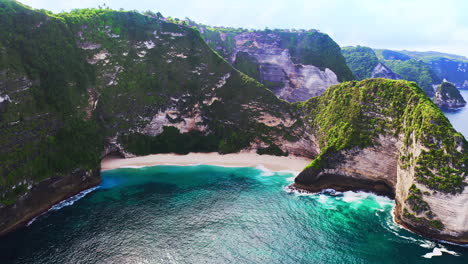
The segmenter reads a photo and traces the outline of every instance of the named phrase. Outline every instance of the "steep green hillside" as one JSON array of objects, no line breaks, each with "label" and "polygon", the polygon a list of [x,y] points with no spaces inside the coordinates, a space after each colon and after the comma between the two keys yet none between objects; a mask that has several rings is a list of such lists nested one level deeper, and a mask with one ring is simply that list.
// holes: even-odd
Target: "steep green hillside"
[{"label": "steep green hillside", "polygon": [[422,59],[433,71],[440,79],[444,79],[450,82],[455,84],[458,88],[468,88],[468,60],[460,60],[452,59],[444,57],[426,57]]},{"label": "steep green hillside", "polygon": [[350,69],[351,69],[357,80],[362,80],[368,78],[370,78],[373,70],[377,65],[380,62],[372,49],[367,47],[358,46],[356,47],[346,47],[342,48],[342,52]]},{"label": "steep green hillside", "polygon": [[0,94],[10,99],[1,103],[0,126],[0,203],[12,204],[18,196],[25,192],[36,182],[52,177],[60,177],[77,168],[86,169],[99,167],[100,153],[104,144],[100,127],[93,117],[86,118],[85,109],[88,103],[87,90],[95,80],[93,68],[86,62],[84,53],[76,47],[74,35],[63,18],[45,13],[31,10],[15,2],[3,0],[0,3],[0,32],[1,36]]},{"label": "steep green hillside", "polygon": [[[282,118],[286,115],[293,117],[289,104],[278,99],[258,82],[235,70],[207,46],[196,30],[152,18],[138,13],[96,9],[85,9],[57,15],[31,9],[13,1],[0,0],[0,29],[1,37],[0,97],[8,99],[0,101],[0,165],[0,203],[4,205],[13,204],[17,198],[40,181],[54,177],[64,177],[74,171],[98,169],[102,154],[118,147],[134,154],[143,154],[163,152],[216,151],[227,153],[250,147],[254,141],[267,147],[274,146],[273,139],[287,135],[290,140],[295,140],[295,125],[269,124],[266,119]],[[109,145],[109,138],[114,138],[115,143]]]},{"label": "steep green hillside", "polygon": [[468,197],[467,189],[468,161],[468,143],[461,134],[454,130],[447,118],[443,114],[414,82],[379,79],[371,79],[359,82],[349,82],[331,87],[325,94],[298,105],[304,108],[311,126],[318,140],[321,152],[295,180],[295,187],[316,192],[330,188],[340,191],[353,190],[365,190],[396,197],[395,220],[412,230],[430,237],[462,243],[468,243],[467,227],[456,219],[464,219],[466,205],[463,201]]}]

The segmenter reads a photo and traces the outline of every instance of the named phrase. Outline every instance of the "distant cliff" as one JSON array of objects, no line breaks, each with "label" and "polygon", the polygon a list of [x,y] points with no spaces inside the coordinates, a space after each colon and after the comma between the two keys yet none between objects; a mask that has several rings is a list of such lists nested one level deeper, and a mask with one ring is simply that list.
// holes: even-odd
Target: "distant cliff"
[{"label": "distant cliff", "polygon": [[406,51],[401,51],[401,52],[415,59],[421,60],[427,64],[442,81],[444,79],[453,84],[458,88],[463,88],[468,89],[468,58],[458,55],[436,52],[430,51],[426,52]]},{"label": "distant cliff", "polygon": [[439,85],[436,91],[435,95],[433,99],[434,103],[440,107],[453,108],[464,107],[466,104],[466,102],[462,96],[459,90],[452,84],[448,82],[444,82],[440,85]]},{"label": "distant cliff", "polygon": [[342,48],[342,52],[347,64],[352,71],[357,80],[362,80],[368,78],[376,78],[397,79],[401,79],[401,77],[393,72],[381,62],[380,62],[375,53],[371,48],[360,46],[354,47],[346,47]]},{"label": "distant cliff", "polygon": [[375,50],[379,60],[394,72],[399,75],[402,79],[416,82],[426,93],[430,97],[434,96],[435,92],[435,88],[434,87],[442,82],[442,80],[425,62],[411,57],[403,53],[390,50]]},{"label": "distant cliff", "polygon": [[327,35],[314,30],[305,31],[271,30],[248,31],[243,29],[221,28],[214,28],[193,23],[199,30],[206,41],[210,46],[238,69],[259,81],[281,98],[291,102],[302,101],[321,94],[330,86],[343,81],[352,80],[353,76],[346,64],[338,45]]}]

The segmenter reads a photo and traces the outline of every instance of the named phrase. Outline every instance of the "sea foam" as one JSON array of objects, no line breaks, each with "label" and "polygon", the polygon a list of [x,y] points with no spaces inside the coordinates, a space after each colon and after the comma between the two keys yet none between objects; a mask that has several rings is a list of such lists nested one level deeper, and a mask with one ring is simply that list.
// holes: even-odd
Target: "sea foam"
[{"label": "sea foam", "polygon": [[77,201],[81,199],[86,196],[86,195],[99,188],[99,186],[98,186],[88,189],[87,189],[73,196],[54,205],[47,211],[35,217],[29,221],[25,226],[29,226],[34,222],[40,217],[48,212],[58,210],[64,207],[72,205]]},{"label": "sea foam", "polygon": [[455,256],[459,256],[458,252],[447,250],[445,247],[441,246],[439,247],[434,248],[432,252],[427,253],[424,255],[422,257],[430,259],[431,258],[435,256],[442,256],[444,252]]}]

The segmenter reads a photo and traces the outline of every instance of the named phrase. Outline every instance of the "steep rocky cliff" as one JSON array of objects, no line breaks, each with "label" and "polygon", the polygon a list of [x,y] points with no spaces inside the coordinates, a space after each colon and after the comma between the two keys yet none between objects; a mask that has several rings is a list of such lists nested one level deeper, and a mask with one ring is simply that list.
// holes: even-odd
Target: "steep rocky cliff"
[{"label": "steep rocky cliff", "polygon": [[342,52],[347,64],[352,71],[357,80],[362,80],[368,78],[378,78],[397,79],[401,79],[399,75],[398,75],[393,72],[381,62],[380,63],[375,53],[371,48],[367,47],[359,46],[354,47],[346,47],[342,48]]},{"label": "steep rocky cliff", "polygon": [[[396,217],[402,223],[421,233],[466,243],[466,215],[463,206],[466,201],[467,144],[463,136],[455,132],[446,118],[414,83],[376,79],[359,82],[347,82],[330,88],[323,95],[304,102],[291,104],[278,98],[260,83],[235,69],[204,42],[197,30],[133,12],[89,9],[56,15],[43,11],[36,11],[10,0],[0,0],[0,128],[0,234],[9,231],[50,207],[53,203],[99,183],[98,171],[100,158],[110,153],[118,153],[125,156],[172,152],[182,153],[212,151],[223,153],[250,151],[265,154],[284,155],[293,154],[313,159],[312,163],[297,179],[297,186],[314,190],[329,186],[344,189],[370,189],[397,197]],[[327,54],[314,57],[312,50],[296,45],[288,50],[289,56],[293,63],[328,68],[338,74],[340,68],[326,64],[333,60],[324,60],[319,64],[307,63],[313,58],[320,62]],[[248,46],[245,51],[237,51],[234,64],[246,66],[253,74],[262,72],[250,64],[252,57]],[[284,35],[309,40],[329,38],[317,32],[303,32],[300,36],[288,33]],[[259,46],[263,38],[277,38],[262,32],[255,40]]]},{"label": "steep rocky cliff", "polygon": [[238,69],[256,79],[273,91],[277,96],[291,102],[302,101],[321,94],[330,86],[340,82],[353,79],[352,73],[348,68],[337,44],[327,35],[314,30],[293,32],[284,30],[247,31],[242,29],[220,28],[212,28],[194,23],[198,28],[209,45]]},{"label": "steep rocky cliff", "polygon": [[444,82],[440,85],[439,85],[437,89],[434,97],[433,100],[436,105],[440,107],[453,108],[457,108],[466,106],[466,102],[459,91],[458,90],[454,85],[448,82]]},{"label": "steep rocky cliff", "polygon": [[325,188],[333,188],[339,190],[368,190],[395,197],[397,204],[395,215],[397,221],[417,232],[433,237],[463,243],[468,243],[468,212],[466,205],[468,198],[468,151],[468,144],[462,135],[454,130],[447,119],[414,82],[372,79],[360,82],[350,82],[331,87],[322,97],[311,99],[303,104],[320,147],[320,153],[304,171],[295,179],[295,187],[315,191]]}]

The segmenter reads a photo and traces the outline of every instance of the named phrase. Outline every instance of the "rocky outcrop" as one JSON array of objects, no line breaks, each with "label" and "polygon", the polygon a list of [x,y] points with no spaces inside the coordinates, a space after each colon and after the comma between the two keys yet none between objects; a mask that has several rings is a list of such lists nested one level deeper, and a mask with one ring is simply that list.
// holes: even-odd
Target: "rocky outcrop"
[{"label": "rocky outcrop", "polygon": [[383,64],[379,62],[374,68],[371,73],[371,77],[369,78],[383,78],[397,80],[402,78],[397,74],[392,71],[387,67]]},{"label": "rocky outcrop", "polygon": [[346,191],[350,190],[357,191],[371,191],[375,193],[395,198],[395,187],[397,180],[397,160],[396,158],[398,153],[397,142],[394,138],[390,137],[381,136],[377,141],[375,146],[363,149],[355,148],[330,155],[328,158],[327,168],[323,169],[319,169],[309,168],[300,173],[295,180],[295,187],[313,192],[319,192],[324,189],[332,188],[338,191]]},{"label": "rocky outcrop", "polygon": [[436,105],[442,108],[455,108],[464,107],[466,104],[466,102],[459,91],[458,90],[453,84],[444,81],[441,85],[438,86],[434,97],[433,100]]},{"label": "rocky outcrop", "polygon": [[362,46],[349,46],[342,48],[342,53],[346,60],[347,64],[352,71],[357,80],[363,80],[369,78],[401,79],[398,75],[393,72],[380,61],[375,53],[371,48]]},{"label": "rocky outcrop", "polygon": [[[311,125],[317,134],[321,152],[304,171],[297,176],[293,187],[317,192],[323,189],[332,188],[340,191],[351,190],[364,190],[386,195],[396,199],[395,218],[399,223],[416,232],[430,237],[463,244],[468,243],[468,210],[465,205],[468,200],[468,156],[467,152],[468,144],[464,138],[454,130],[444,116],[419,89],[406,82],[385,81],[381,79],[331,87],[319,100],[311,102],[310,114],[314,116]],[[347,118],[352,127],[331,122],[338,117],[342,122]],[[318,111],[323,103],[329,110],[334,109],[334,113]],[[349,116],[344,119],[345,112],[361,113],[356,116]],[[382,100],[367,101],[367,98],[375,98],[377,93]],[[367,133],[371,127],[380,127],[379,131]],[[387,90],[390,83],[395,89]],[[365,124],[353,123],[358,119]],[[358,97],[360,93],[371,96]],[[392,104],[384,104],[388,99]]]}]

